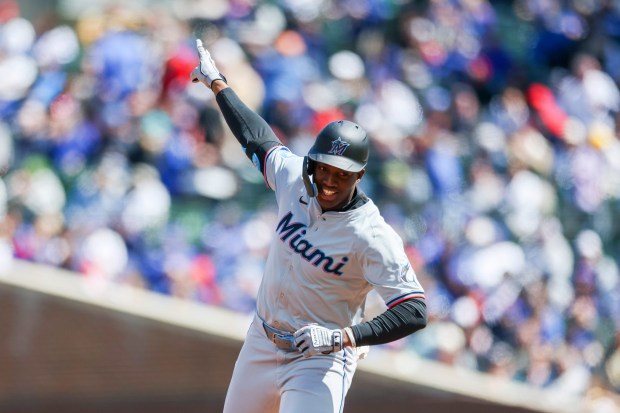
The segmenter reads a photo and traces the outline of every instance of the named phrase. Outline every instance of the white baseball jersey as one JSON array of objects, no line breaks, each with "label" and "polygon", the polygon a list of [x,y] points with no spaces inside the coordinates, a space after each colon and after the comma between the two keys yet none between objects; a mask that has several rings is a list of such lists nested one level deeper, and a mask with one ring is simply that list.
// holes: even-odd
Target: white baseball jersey
[{"label": "white baseball jersey", "polygon": [[323,213],[315,197],[309,199],[301,175],[303,158],[293,154],[286,147],[280,146],[271,149],[266,157],[264,175],[268,187],[275,191],[278,208],[278,221],[257,300],[257,314],[267,323],[279,329],[292,332],[309,323],[316,323],[332,329],[353,325],[362,321],[366,297],[369,291],[374,288],[389,308],[409,298],[424,297],[424,292],[405,254],[402,241],[398,235],[384,220],[375,204],[370,200],[361,207],[341,212],[331,211]]}]

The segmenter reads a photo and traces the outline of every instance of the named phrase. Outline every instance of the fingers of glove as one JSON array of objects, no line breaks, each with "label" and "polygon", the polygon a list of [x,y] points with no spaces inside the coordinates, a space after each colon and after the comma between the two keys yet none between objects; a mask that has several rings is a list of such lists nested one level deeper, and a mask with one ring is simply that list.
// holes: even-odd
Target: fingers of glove
[{"label": "fingers of glove", "polygon": [[315,326],[318,324],[308,324],[310,325],[306,325],[297,330],[293,335],[295,336],[293,337],[299,337],[313,328],[313,326]]},{"label": "fingers of glove", "polygon": [[304,356],[306,358],[311,356],[311,348],[307,341],[305,336],[295,340],[294,344],[298,349]]},{"label": "fingers of glove", "polygon": [[294,345],[298,348],[299,348],[306,343],[307,336],[303,336],[301,337],[297,337],[294,342]]},{"label": "fingers of glove", "polygon": [[201,59],[206,58],[209,54],[204,47],[202,42],[200,39],[196,39],[196,46],[199,53]]},{"label": "fingers of glove", "polygon": [[[201,41],[202,40],[197,39],[197,48],[199,52],[200,58],[200,68],[202,72],[203,66],[208,71],[217,71],[215,63],[208,50],[205,49]],[[203,72],[203,74],[207,74]]]},{"label": "fingers of glove", "polygon": [[214,60],[212,58],[208,50],[205,49],[200,39],[196,39],[196,43],[200,58],[200,63],[199,68],[203,74],[208,75],[203,70],[204,68],[207,72],[212,71],[217,71]]}]

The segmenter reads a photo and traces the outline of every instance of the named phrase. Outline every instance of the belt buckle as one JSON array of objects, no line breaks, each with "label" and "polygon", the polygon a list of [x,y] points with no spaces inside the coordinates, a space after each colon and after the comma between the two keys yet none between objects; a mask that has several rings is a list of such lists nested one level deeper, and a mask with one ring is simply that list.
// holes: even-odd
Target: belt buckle
[{"label": "belt buckle", "polygon": [[291,334],[283,334],[276,332],[274,328],[269,326],[265,323],[263,323],[264,328],[267,335],[270,339],[279,349],[289,351],[293,351],[297,350],[294,344],[294,336]]},{"label": "belt buckle", "polygon": [[293,336],[287,335],[288,336],[278,334],[276,333],[273,337],[273,342],[275,343],[278,348],[285,350],[296,350],[296,347],[294,345]]}]

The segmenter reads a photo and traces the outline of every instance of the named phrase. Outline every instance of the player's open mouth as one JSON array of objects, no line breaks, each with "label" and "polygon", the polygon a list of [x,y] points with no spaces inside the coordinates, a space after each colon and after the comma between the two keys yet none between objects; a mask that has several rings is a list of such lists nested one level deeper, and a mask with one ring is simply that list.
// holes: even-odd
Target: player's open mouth
[{"label": "player's open mouth", "polygon": [[322,188],[321,192],[321,196],[323,199],[331,201],[335,199],[337,192],[337,191],[330,190],[323,188]]}]

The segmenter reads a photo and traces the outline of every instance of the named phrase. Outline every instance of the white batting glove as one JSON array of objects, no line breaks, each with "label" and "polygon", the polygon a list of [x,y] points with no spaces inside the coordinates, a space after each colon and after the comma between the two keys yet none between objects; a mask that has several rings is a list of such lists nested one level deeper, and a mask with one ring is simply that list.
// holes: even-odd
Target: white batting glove
[{"label": "white batting glove", "polygon": [[200,64],[194,68],[191,74],[191,79],[193,83],[201,82],[210,88],[214,80],[222,80],[226,82],[225,78],[218,70],[209,52],[204,47],[200,39],[196,39],[196,44],[200,58]]},{"label": "white batting glove", "polygon": [[302,327],[294,333],[295,340],[294,344],[303,354],[307,358],[320,353],[325,354],[340,351],[343,347],[342,334],[341,330],[332,330],[315,324]]}]

